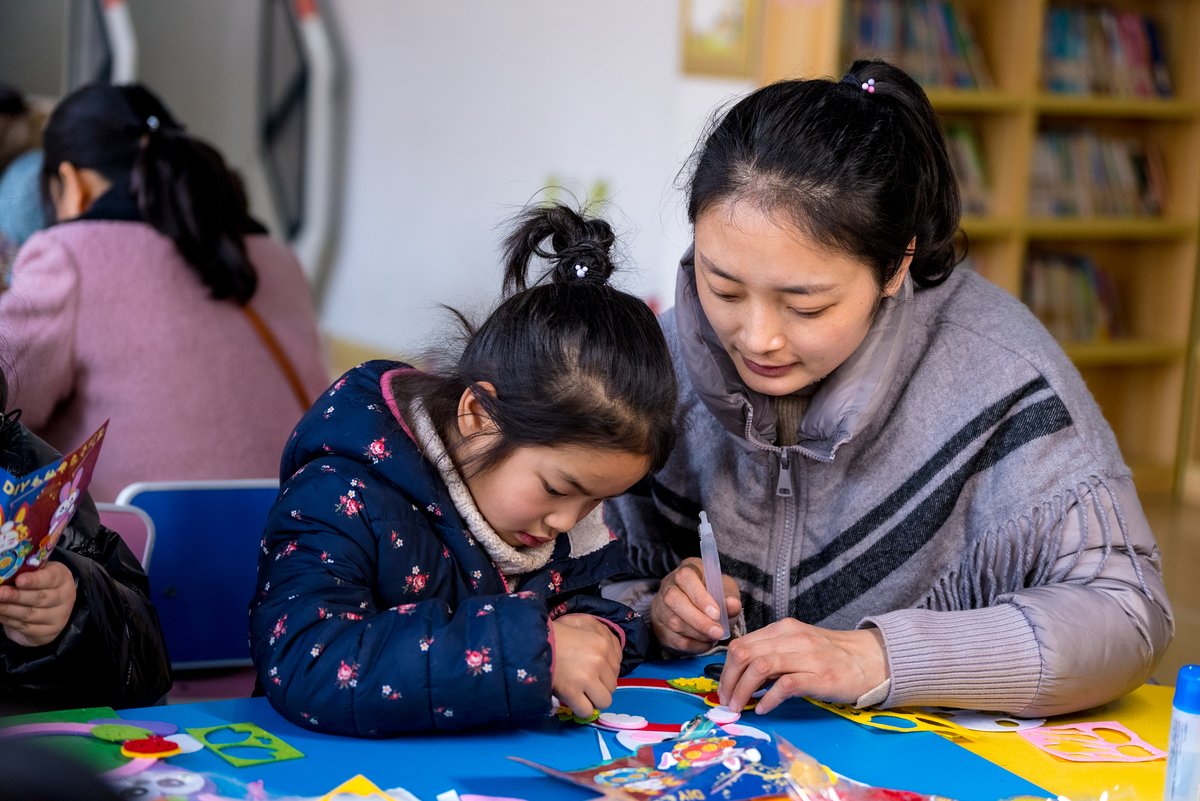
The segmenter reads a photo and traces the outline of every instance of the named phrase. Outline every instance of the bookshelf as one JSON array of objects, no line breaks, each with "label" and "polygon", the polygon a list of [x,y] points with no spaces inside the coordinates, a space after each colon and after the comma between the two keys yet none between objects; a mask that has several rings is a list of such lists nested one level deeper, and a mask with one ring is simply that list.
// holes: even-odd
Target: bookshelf
[{"label": "bookshelf", "polygon": [[[1065,253],[1088,261],[1106,276],[1120,308],[1122,325],[1116,334],[1063,342],[1113,427],[1142,494],[1182,494],[1200,499],[1200,427],[1197,382],[1200,351],[1191,345],[1198,329],[1195,321],[1197,248],[1200,241],[1200,48],[1200,0],[1063,0],[953,0],[953,11],[971,31],[990,76],[976,88],[950,88],[933,80],[922,81],[947,130],[971,129],[988,183],[986,211],[963,217],[974,266],[991,280],[1019,297],[1027,287],[1029,267],[1041,254]],[[1170,96],[1110,95],[1053,93],[1045,86],[1064,66],[1046,57],[1048,9],[1087,9],[1080,16],[1129,12],[1154,20],[1170,81]],[[1044,184],[1034,181],[1047,149],[1038,137],[1073,136],[1077,131],[1099,140],[1105,153],[1148,150],[1158,161],[1161,191],[1152,214],[1143,209],[1125,214],[1042,217]],[[873,52],[861,46],[860,10],[902,0],[763,0],[763,19],[758,78],[763,83],[789,77],[840,76],[855,57],[884,57],[916,73],[904,53]]]}]

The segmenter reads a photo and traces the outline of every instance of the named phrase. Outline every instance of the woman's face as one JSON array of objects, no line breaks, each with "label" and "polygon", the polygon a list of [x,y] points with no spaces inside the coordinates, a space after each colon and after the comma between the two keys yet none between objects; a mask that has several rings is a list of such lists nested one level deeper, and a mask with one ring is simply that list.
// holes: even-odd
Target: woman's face
[{"label": "woman's face", "polygon": [[[777,215],[772,215],[750,202],[717,204],[699,216],[695,225],[695,270],[701,306],[744,383],[752,390],[775,397],[791,394],[825,377],[844,362],[863,342],[882,294],[870,266],[843,253],[824,247]],[[905,273],[903,268],[888,288],[889,295],[899,288]]]}]

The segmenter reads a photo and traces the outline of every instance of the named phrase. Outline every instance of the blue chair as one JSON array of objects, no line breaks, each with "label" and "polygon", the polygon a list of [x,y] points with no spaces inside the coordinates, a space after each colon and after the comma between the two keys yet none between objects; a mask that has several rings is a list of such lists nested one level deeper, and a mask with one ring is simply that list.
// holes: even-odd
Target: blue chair
[{"label": "blue chair", "polygon": [[251,665],[248,643],[248,605],[255,588],[259,547],[268,514],[279,492],[277,479],[236,480],[146,482],[132,484],[120,492],[116,503],[136,507],[148,513],[156,531],[153,561],[148,569],[152,602],[157,609],[173,669],[240,667]]},{"label": "blue chair", "polygon": [[138,559],[143,569],[148,571],[155,538],[154,524],[148,514],[140,508],[132,506],[96,502],[101,524],[117,533]]}]

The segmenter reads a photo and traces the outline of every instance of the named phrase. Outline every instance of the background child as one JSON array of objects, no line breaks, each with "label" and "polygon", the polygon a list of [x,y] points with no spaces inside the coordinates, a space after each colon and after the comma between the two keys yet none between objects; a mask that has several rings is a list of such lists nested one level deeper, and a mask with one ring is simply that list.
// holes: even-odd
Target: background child
[{"label": "background child", "polygon": [[[259,564],[259,592],[251,604],[251,646],[261,682],[276,709],[298,723],[329,732],[370,736],[527,721],[551,712],[551,693],[582,717],[609,705],[618,673],[636,666],[648,641],[643,622],[627,607],[598,597],[597,584],[624,569],[623,553],[593,512],[601,500],[624,491],[665,459],[673,441],[675,382],[661,329],[645,303],[610,286],[612,233],[607,223],[556,206],[525,212],[506,241],[504,288],[512,293],[478,329],[469,332],[463,354],[444,371],[424,373],[396,362],[362,364],[337,381],[300,422],[282,459],[282,491],[269,519]],[[554,267],[531,287],[526,283],[533,257],[549,258]]]},{"label": "background child", "polygon": [[1069,712],[1109,701],[1148,679],[1173,633],[1155,542],[1110,429],[1070,359],[1024,305],[971,270],[958,270],[959,195],[936,117],[923,91],[907,74],[883,62],[859,61],[842,80],[785,81],[753,91],[722,115],[696,153],[687,202],[696,240],[680,265],[675,309],[664,318],[680,378],[681,440],[647,494],[622,496],[605,511],[640,574],[662,579],[651,606],[650,624],[661,643],[678,651],[702,652],[713,645],[716,608],[688,551],[701,507],[710,515],[722,554],[730,615],[743,610],[750,634],[731,642],[719,692],[736,709],[766,680],[777,679],[757,707],[765,712],[794,694],[859,704],[961,706],[1032,716]]},{"label": "background child", "polygon": [[297,418],[328,383],[309,287],[293,254],[250,217],[240,183],[214,148],[188,134],[156,96],[144,87],[89,84],[71,93],[54,108],[43,134],[43,190],[58,223],[30,237],[16,255],[10,288],[0,295],[0,322],[11,350],[11,393],[29,428],[59,450],[73,448],[109,418],[108,438],[90,486],[94,499],[110,502],[129,483],[148,480],[258,478],[275,474],[278,454]]},{"label": "background child", "polygon": [[[35,571],[21,573],[0,588],[0,714],[89,706],[133,707],[154,704],[165,695],[171,685],[167,655],[155,611],[149,602],[147,578],[136,558],[117,534],[101,526],[93,501],[86,493],[47,563]],[[59,455],[19,422],[20,412],[12,409],[0,417],[0,467],[19,477],[56,459]],[[7,381],[0,372],[0,409],[7,409]]]}]

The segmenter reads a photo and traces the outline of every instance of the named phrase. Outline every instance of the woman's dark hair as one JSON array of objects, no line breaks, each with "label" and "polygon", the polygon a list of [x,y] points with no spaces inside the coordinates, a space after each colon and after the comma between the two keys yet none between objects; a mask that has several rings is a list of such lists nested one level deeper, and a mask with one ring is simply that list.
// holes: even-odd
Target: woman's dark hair
[{"label": "woman's dark hair", "polygon": [[922,88],[903,71],[883,61],[856,60],[842,81],[827,79],[781,81],[754,91],[715,120],[707,137],[693,154],[688,192],[688,216],[693,225],[704,211],[728,202],[752,202],[767,212],[783,214],[796,228],[824,245],[848,253],[871,265],[880,288],[888,284],[901,264],[911,241],[916,240],[910,272],[917,287],[933,287],[944,281],[965,254],[965,238],[958,232],[961,212],[959,192],[936,116]]},{"label": "woman's dark hair", "polygon": [[159,99],[142,85],[88,84],[66,96],[52,112],[43,135],[42,193],[48,199],[50,182],[56,178],[62,162],[95,170],[114,184],[127,188],[135,197],[142,219],[174,242],[182,256],[197,273],[215,299],[230,299],[245,306],[257,288],[257,275],[247,256],[244,240],[248,216],[247,201],[240,183],[213,147],[188,135]]},{"label": "woman's dark hair", "polygon": [[[520,447],[575,445],[648,455],[654,470],[663,464],[673,444],[676,383],[669,352],[655,315],[643,301],[607,283],[615,268],[610,253],[615,237],[607,221],[583,217],[563,205],[528,209],[518,216],[504,243],[504,300],[476,330],[459,315],[467,330],[463,352],[444,370],[400,378],[392,389],[403,399],[419,398],[465,476],[485,472]],[[499,432],[492,444],[465,462],[457,455],[459,399],[469,386]],[[531,284],[528,273],[535,256],[550,261],[550,269]],[[495,388],[494,394],[481,385],[486,381]]]}]

